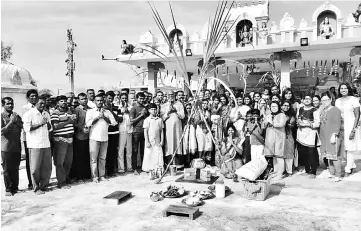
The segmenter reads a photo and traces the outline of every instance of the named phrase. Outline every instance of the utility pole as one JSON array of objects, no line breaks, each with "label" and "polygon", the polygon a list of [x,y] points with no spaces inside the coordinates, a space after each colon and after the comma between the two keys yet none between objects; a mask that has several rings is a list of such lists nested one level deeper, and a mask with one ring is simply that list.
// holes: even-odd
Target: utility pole
[{"label": "utility pole", "polygon": [[66,76],[69,76],[69,80],[71,87],[71,92],[74,92],[74,73],[75,69],[74,54],[75,47],[77,46],[75,42],[73,40],[72,29],[67,29],[67,35],[68,39],[67,44],[67,48],[66,52],[68,55],[67,59],[65,61],[67,64],[67,71]]}]

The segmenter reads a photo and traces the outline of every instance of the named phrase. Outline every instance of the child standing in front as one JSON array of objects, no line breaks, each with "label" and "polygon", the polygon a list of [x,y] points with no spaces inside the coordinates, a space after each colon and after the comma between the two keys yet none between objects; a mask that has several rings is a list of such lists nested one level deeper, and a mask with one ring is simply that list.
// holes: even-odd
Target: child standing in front
[{"label": "child standing in front", "polygon": [[157,117],[157,105],[152,102],[149,106],[149,110],[150,116],[145,119],[143,124],[145,141],[145,146],[143,162],[142,166],[142,170],[147,172],[151,170],[155,170],[158,167],[163,167],[164,162],[163,161],[163,154],[162,147],[164,142],[163,123],[162,119],[159,117]]},{"label": "child standing in front", "polygon": [[257,108],[252,110],[248,111],[246,115],[246,122],[244,126],[243,133],[245,137],[244,149],[245,161],[247,163],[252,160],[258,157],[263,155],[264,143],[264,139],[262,135],[262,127],[260,121],[260,112]]}]

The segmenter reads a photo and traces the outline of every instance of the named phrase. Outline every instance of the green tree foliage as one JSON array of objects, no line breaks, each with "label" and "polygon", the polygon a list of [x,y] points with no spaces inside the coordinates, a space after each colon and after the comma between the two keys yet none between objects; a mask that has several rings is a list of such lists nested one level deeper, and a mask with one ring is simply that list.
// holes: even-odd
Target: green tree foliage
[{"label": "green tree foliage", "polygon": [[5,62],[9,61],[13,53],[12,52],[12,46],[5,45],[2,40],[1,42],[1,62]]}]

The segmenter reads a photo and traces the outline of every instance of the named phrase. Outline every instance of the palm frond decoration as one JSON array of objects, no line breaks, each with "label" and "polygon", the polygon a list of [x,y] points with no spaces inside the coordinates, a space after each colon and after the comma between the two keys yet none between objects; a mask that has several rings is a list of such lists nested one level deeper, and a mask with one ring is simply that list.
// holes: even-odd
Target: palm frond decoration
[{"label": "palm frond decoration", "polygon": [[260,84],[262,84],[262,87],[267,81],[267,80],[271,79],[274,84],[278,87],[280,86],[280,82],[281,78],[280,73],[275,67],[275,63],[271,64],[271,62],[269,62],[269,64],[272,70],[271,72],[267,72],[263,75],[262,76],[256,85],[256,87]]},{"label": "palm frond decoration", "polygon": [[[201,111],[197,102],[199,94],[206,79],[214,79],[224,86],[231,94],[233,99],[235,99],[234,95],[230,88],[222,81],[209,75],[211,75],[215,73],[217,69],[215,54],[215,52],[223,40],[234,26],[238,18],[233,21],[231,25],[227,25],[231,15],[231,10],[235,4],[233,1],[230,5],[227,1],[222,0],[218,2],[215,14],[211,18],[209,21],[208,28],[203,56],[203,65],[199,69],[198,87],[194,96],[191,90],[187,75],[187,69],[183,47],[180,47],[181,42],[178,33],[175,33],[177,43],[180,49],[178,51],[174,45],[170,36],[167,32],[162,19],[157,9],[153,3],[148,2],[152,12],[154,21],[155,21],[173,57],[167,57],[166,55],[152,47],[146,47],[150,49],[152,54],[158,54],[156,55],[167,61],[176,61],[178,69],[177,76],[184,77],[184,84],[190,91],[194,99],[194,101],[189,118],[177,147],[172,156],[172,159],[165,169],[164,173],[156,183],[160,183],[165,174],[169,168],[170,165],[173,161],[176,153],[181,146],[185,133],[190,125],[190,121],[197,111]],[[169,7],[172,18],[174,29],[177,30],[177,24],[174,16],[173,9],[169,1]],[[204,115],[201,114],[202,120],[205,120]],[[208,132],[212,132],[211,131],[208,125],[207,128]],[[241,73],[239,74],[243,78],[246,76]],[[213,136],[212,137],[213,142],[216,142]],[[217,143],[216,148],[218,149]],[[246,82],[246,79],[243,79]]]}]

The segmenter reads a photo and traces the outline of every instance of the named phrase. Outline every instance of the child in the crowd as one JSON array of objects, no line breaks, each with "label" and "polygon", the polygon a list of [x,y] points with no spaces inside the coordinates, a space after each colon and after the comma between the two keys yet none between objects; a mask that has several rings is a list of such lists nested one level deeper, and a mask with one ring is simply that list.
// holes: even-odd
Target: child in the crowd
[{"label": "child in the crowd", "polygon": [[249,110],[246,114],[246,118],[245,123],[243,127],[242,132],[243,136],[242,139],[246,139],[245,140],[243,144],[243,162],[245,163],[249,163],[247,162],[251,161],[251,149],[250,136],[250,132],[252,117],[252,110]]},{"label": "child in the crowd", "polygon": [[143,162],[142,166],[142,170],[147,172],[151,170],[155,170],[161,166],[162,168],[164,164],[162,147],[164,142],[163,122],[161,118],[157,116],[157,105],[153,103],[149,103],[149,110],[150,116],[145,119],[143,124],[145,141],[145,146]]},{"label": "child in the crowd", "polygon": [[244,151],[245,161],[246,163],[256,158],[261,155],[263,155],[264,143],[264,139],[262,135],[263,131],[263,129],[261,125],[260,116],[260,110],[256,109],[255,109],[248,111],[246,115],[246,122],[244,126],[243,133],[245,137],[244,147]]},{"label": "child in the crowd", "polygon": [[250,139],[251,149],[251,158],[252,160],[262,155],[263,155],[264,143],[264,139],[262,135],[263,133],[263,129],[261,125],[260,116],[260,110],[256,109],[252,109],[252,120],[250,124],[248,124],[249,128]]}]

